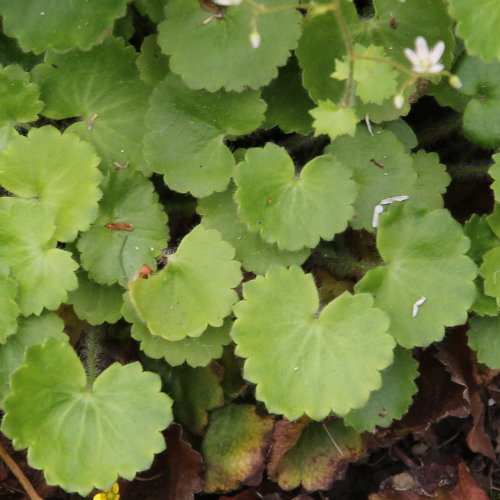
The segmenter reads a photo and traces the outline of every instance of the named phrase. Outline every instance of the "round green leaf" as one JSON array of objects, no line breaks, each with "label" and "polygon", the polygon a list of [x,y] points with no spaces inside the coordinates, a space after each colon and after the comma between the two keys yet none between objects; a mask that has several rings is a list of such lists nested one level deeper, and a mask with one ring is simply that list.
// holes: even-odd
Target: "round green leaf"
[{"label": "round green leaf", "polygon": [[10,276],[10,269],[5,265],[0,265],[0,296],[2,299],[0,302],[0,344],[5,343],[7,339],[7,337],[15,333],[17,328],[17,318],[19,314],[19,308],[16,302],[17,288],[17,284]]},{"label": "round green leaf", "polygon": [[[337,22],[333,12],[327,12],[326,14],[306,17],[303,23],[303,32],[296,53],[303,72],[303,84],[314,101],[330,99],[334,104],[340,99],[345,88],[345,83],[332,78],[331,75],[335,68],[335,60],[344,57],[347,51],[343,42],[342,32]],[[349,29],[351,30],[358,25],[359,21],[355,6],[352,2],[340,2],[342,14]]]},{"label": "round green leaf", "polygon": [[129,293],[125,293],[124,298],[124,304],[122,310],[123,315],[128,322],[132,323],[131,334],[134,339],[140,342],[140,349],[149,357],[155,359],[164,358],[168,364],[175,367],[185,362],[192,367],[202,367],[207,365],[213,360],[221,357],[223,350],[223,346],[230,342],[229,330],[233,320],[226,318],[222,326],[216,328],[210,326],[198,337],[189,337],[176,341],[170,341],[162,337],[151,334],[147,327],[138,316],[131,303]]},{"label": "round green leaf", "polygon": [[241,261],[245,269],[256,274],[264,274],[272,265],[281,265],[286,267],[294,264],[301,265],[309,255],[310,251],[306,248],[293,252],[279,249],[277,245],[264,242],[258,233],[251,233],[244,223],[240,221],[237,211],[237,206],[233,198],[235,188],[232,184],[229,189],[222,193],[216,193],[199,201],[197,211],[203,216],[201,224],[206,228],[219,230],[223,239],[231,244],[235,249],[237,259]]},{"label": "round green leaf", "polygon": [[99,325],[105,322],[112,324],[118,321],[122,316],[121,310],[123,303],[122,295],[123,293],[123,288],[117,285],[109,286],[100,284],[88,278],[87,272],[81,271],[77,273],[78,283],[78,288],[68,294],[67,303],[72,305],[75,312],[78,317],[92,325]]},{"label": "round green leaf", "polygon": [[16,64],[12,64],[4,68],[0,64],[0,124],[8,123],[29,122],[37,119],[37,115],[43,107],[43,103],[39,99],[40,95],[38,85],[34,83],[30,82],[30,74]]},{"label": "round green leaf", "polygon": [[344,417],[345,422],[360,432],[373,430],[376,426],[383,427],[389,427],[392,421],[401,417],[406,413],[412,401],[412,396],[417,392],[417,387],[414,381],[418,375],[418,364],[412,356],[410,351],[397,347],[394,352],[394,363],[382,371],[382,387],[371,393],[368,401],[364,407],[353,410]]},{"label": "round green leaf", "polygon": [[152,169],[156,172],[164,174],[166,182],[170,188],[179,192],[190,192],[197,197],[207,196],[215,191],[223,191],[227,186],[235,164],[233,155],[223,141],[227,135],[243,135],[256,129],[264,119],[265,104],[256,91],[246,91],[242,93],[219,91],[215,93],[210,93],[204,90],[192,91],[178,77],[172,74],[156,87],[151,99],[151,107],[146,119],[148,131],[145,137],[145,154]]},{"label": "round green leaf", "polygon": [[500,38],[498,28],[500,24],[500,7],[497,0],[476,0],[473,2],[466,0],[449,0],[449,8],[451,15],[457,20],[457,30],[458,36],[464,40],[467,50],[470,54],[476,55],[487,61],[494,59],[500,60]]},{"label": "round green leaf", "polygon": [[247,359],[244,366],[244,377],[257,385],[256,397],[264,402],[269,412],[283,414],[291,421],[305,414],[316,420],[321,420],[333,412],[342,415],[365,404],[371,391],[379,388],[381,384],[380,372],[392,362],[394,341],[386,332],[389,325],[387,316],[381,311],[372,307],[373,299],[369,294],[351,295],[346,292],[318,312],[319,300],[312,275],[305,275],[299,267],[295,266],[287,270],[280,267],[271,268],[264,278],[260,276],[244,285],[244,300],[235,306],[236,321],[231,334],[237,345],[236,354]]},{"label": "round green leaf", "polygon": [[40,314],[43,308],[54,310],[67,298],[67,291],[77,288],[77,281],[74,271],[78,268],[78,264],[72,259],[69,252],[56,248],[53,236],[56,228],[53,222],[54,216],[46,208],[39,204],[18,199],[2,197],[0,203],[0,265],[9,265],[11,269],[11,275],[18,285],[16,301],[22,314],[26,316],[33,314]]},{"label": "round green leaf", "polygon": [[391,319],[390,332],[403,347],[425,346],[444,337],[445,326],[460,325],[466,321],[468,310],[474,301],[475,295],[474,279],[478,271],[471,259],[465,255],[470,245],[469,240],[464,236],[461,226],[453,219],[447,210],[441,209],[431,211],[422,203],[409,202],[393,204],[387,212],[381,215],[377,238],[377,249],[385,262],[385,266],[370,270],[357,285],[357,291],[373,293],[375,300],[375,305],[387,313]]},{"label": "round green leaf", "polygon": [[500,305],[500,245],[484,254],[483,262],[479,270],[480,275],[484,278],[484,292],[488,295],[496,298],[498,304]]},{"label": "round green leaf", "polygon": [[241,280],[240,264],[233,260],[234,250],[230,244],[221,240],[220,233],[214,230],[208,230],[199,225],[184,237],[175,254],[169,257],[167,266],[158,273],[146,279],[139,279],[130,283],[131,299],[140,317],[146,324],[153,335],[159,335],[174,341],[183,339],[187,336],[198,337],[205,331],[208,325],[221,326],[225,317],[231,312],[232,306],[237,301],[237,295],[233,288],[237,286]]},{"label": "round green leaf", "polygon": [[154,454],[162,451],[166,445],[160,432],[172,422],[171,399],[161,392],[161,382],[158,375],[148,372],[143,372],[139,363],[125,365],[113,364],[98,376],[92,387],[88,388],[84,368],[69,343],[50,339],[43,345],[33,345],[26,351],[25,364],[12,376],[11,391],[4,404],[5,414],[1,429],[13,442],[16,449],[28,448],[28,461],[32,467],[43,470],[48,483],[61,486],[68,491],[74,491],[85,497],[93,487],[101,489],[109,488],[119,475],[131,481],[137,472],[149,468]]},{"label": "round green leaf", "polygon": [[19,135],[12,138],[6,151],[0,151],[0,184],[19,197],[36,200],[54,214],[56,227],[54,238],[60,241],[67,242],[75,239],[79,231],[86,231],[97,215],[98,201],[102,196],[99,186],[102,176],[97,167],[100,161],[91,145],[81,141],[76,135],[69,133],[62,134],[54,127],[48,126],[36,129],[32,129],[27,137]]},{"label": "round green leaf", "polygon": [[57,120],[76,116],[82,119],[68,127],[83,139],[93,144],[103,161],[106,170],[119,165],[129,165],[136,169],[144,170],[145,164],[142,155],[142,140],[145,127],[144,120],[151,88],[141,80],[135,63],[137,55],[132,45],[125,47],[123,40],[110,37],[102,44],[89,51],[74,50],[66,54],[62,54],[51,51],[47,52],[44,64],[39,65],[33,69],[33,78],[40,86],[44,104],[43,115]]},{"label": "round green leaf", "polygon": [[398,141],[392,132],[386,131],[378,131],[372,136],[366,128],[358,126],[354,138],[343,136],[336,139],[325,151],[331,153],[343,163],[353,169],[353,179],[357,184],[359,191],[355,204],[355,216],[349,223],[355,229],[366,229],[373,232],[373,216],[375,207],[384,199],[402,195],[410,195],[413,191],[417,176],[412,167],[412,159],[405,151],[404,145]]},{"label": "round green leaf", "polygon": [[[354,53],[359,56],[369,58],[367,59],[355,59],[352,77],[356,83],[355,92],[363,102],[368,103],[382,104],[384,100],[389,98],[395,95],[398,89],[397,79],[398,74],[394,67],[389,64],[390,62],[383,47],[379,47],[372,45],[365,47],[359,44],[354,44]],[[350,75],[350,65],[347,56],[341,60],[336,60],[335,71],[331,76],[341,81],[348,80]],[[378,62],[370,59],[378,59]],[[379,61],[387,61],[383,64]]]},{"label": "round green leaf", "polygon": [[492,159],[493,159],[494,163],[489,170],[489,174],[493,177],[494,181],[491,187],[493,190],[496,202],[499,203],[500,201],[500,153],[493,155]]},{"label": "round green leaf", "polygon": [[298,250],[306,246],[311,248],[317,245],[320,239],[331,240],[335,234],[344,230],[353,213],[352,205],[356,195],[356,186],[351,179],[352,171],[328,155],[316,157],[303,168],[300,174],[296,174],[294,165],[286,150],[269,142],[264,148],[255,148],[248,150],[245,160],[236,167],[235,180],[238,188],[235,194],[235,199],[239,206],[239,215],[252,232],[259,232],[264,240],[270,243],[276,242],[279,248],[294,251]]},{"label": "round green leaf", "polygon": [[485,253],[493,248],[499,246],[500,241],[488,222],[491,218],[484,216],[479,216],[474,213],[464,226],[464,234],[470,239],[471,245],[468,252],[469,257],[473,259],[476,264],[480,264]]},{"label": "round green leaf", "polygon": [[208,412],[223,405],[224,401],[223,391],[220,384],[221,374],[219,367],[219,372],[212,366],[194,368],[186,365],[182,365],[171,369],[166,386],[174,401],[173,409],[175,421],[183,425],[183,427],[193,434],[202,435],[209,419]]},{"label": "round green leaf", "polygon": [[263,128],[271,128],[278,126],[286,133],[296,132],[301,134],[306,135],[312,130],[312,119],[308,112],[314,106],[314,102],[310,99],[302,84],[301,72],[296,58],[291,57],[286,66],[281,67],[278,72],[278,76],[266,87],[262,89],[262,98],[267,102],[266,119]]},{"label": "round green leaf", "polygon": [[141,52],[136,61],[137,68],[139,69],[141,79],[150,86],[154,86],[161,82],[164,79],[168,72],[168,57],[161,53],[161,50],[157,43],[157,35],[151,35],[146,37],[145,37],[141,47]]},{"label": "round green leaf", "polygon": [[[277,67],[285,64],[292,50],[296,47],[300,32],[301,15],[293,7],[259,14],[249,2],[243,1],[240,5],[221,10],[224,18],[207,21],[211,14],[202,8],[198,0],[171,0],[165,7],[166,20],[160,24],[158,42],[163,51],[171,56],[170,67],[173,72],[180,74],[189,87],[196,89],[204,88],[213,92],[223,87],[227,90],[241,91],[246,87],[256,89],[266,84],[277,75]],[[271,9],[289,4],[288,0],[261,0],[260,4]],[[256,49],[251,46],[250,36],[252,32],[260,34],[260,45]]]},{"label": "round green leaf", "polygon": [[500,316],[492,317],[473,317],[470,321],[470,329],[467,334],[470,347],[477,352],[478,360],[494,370],[500,369]]},{"label": "round green leaf", "polygon": [[314,119],[313,126],[316,132],[316,135],[327,134],[332,140],[339,136],[346,134],[351,136],[355,136],[356,126],[359,120],[356,115],[356,110],[351,108],[338,107],[329,100],[324,101],[318,101],[318,107],[311,109],[310,113]]},{"label": "round green leaf", "polygon": [[64,324],[62,320],[53,312],[44,311],[40,316],[30,316],[27,318],[19,318],[16,333],[10,337],[4,345],[0,345],[0,407],[3,408],[4,399],[7,397],[10,389],[10,383],[12,375],[23,363],[25,352],[30,345],[43,343],[50,338],[55,338],[59,340],[64,340],[68,337],[63,333]]},{"label": "round green leaf", "polygon": [[446,166],[439,162],[439,156],[435,153],[429,153],[421,150],[416,153],[411,155],[413,160],[413,169],[417,175],[413,191],[409,196],[413,199],[423,200],[430,208],[443,208],[443,194],[451,181],[450,177],[446,171]]},{"label": "round green leaf", "polygon": [[[117,282],[124,286],[144,264],[154,269],[156,265],[155,257],[166,246],[168,237],[167,216],[154,193],[152,183],[141,174],[132,170],[125,169],[109,172],[101,185],[103,195],[99,207],[99,214],[89,230],[81,235],[77,242],[77,247],[81,254],[81,266],[87,270],[91,279],[102,284],[111,285]],[[105,226],[109,224],[130,224],[129,229],[122,229]]]},{"label": "round green leaf", "polygon": [[66,0],[62,3],[58,0],[17,0],[13,2],[9,0],[0,0],[0,14],[3,18],[3,29],[8,36],[17,38],[23,51],[39,53],[49,48],[64,52],[76,46],[86,50],[99,43],[105,38],[112,27],[115,19],[125,15],[127,0],[106,0],[106,2],[95,2],[76,0]]},{"label": "round green leaf", "polygon": [[458,91],[473,98],[466,105],[463,117],[463,126],[464,134],[471,140],[486,148],[492,148],[500,146],[500,122],[499,118],[500,112],[500,61],[487,64],[477,57],[466,56],[459,61],[454,69],[455,73],[460,79],[463,85]]}]

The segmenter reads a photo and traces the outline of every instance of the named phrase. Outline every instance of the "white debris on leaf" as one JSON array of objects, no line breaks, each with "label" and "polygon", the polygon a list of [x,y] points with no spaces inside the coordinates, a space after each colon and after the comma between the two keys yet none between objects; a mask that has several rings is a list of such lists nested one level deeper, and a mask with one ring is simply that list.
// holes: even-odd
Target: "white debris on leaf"
[{"label": "white debris on leaf", "polygon": [[413,304],[412,311],[412,318],[414,318],[417,316],[420,306],[428,299],[424,296],[422,296]]},{"label": "white debris on leaf", "polygon": [[372,227],[377,228],[379,223],[379,216],[383,211],[385,205],[391,204],[396,201],[399,202],[407,200],[410,197],[407,195],[400,195],[381,200],[381,202],[375,206],[373,216],[372,223]]},{"label": "white debris on leaf", "polygon": [[242,0],[213,0],[213,4],[214,3],[221,6],[233,6],[238,5],[240,4]]},{"label": "white debris on leaf", "polygon": [[439,73],[444,69],[444,65],[438,62],[443,54],[445,47],[443,40],[438,42],[430,51],[427,42],[424,37],[418,36],[415,41],[415,51],[408,48],[404,49],[404,53],[407,58],[412,64],[412,71],[419,73]]},{"label": "white debris on leaf", "polygon": [[404,96],[400,94],[397,95],[393,97],[393,103],[396,109],[400,109],[404,106],[405,100],[404,101]]}]

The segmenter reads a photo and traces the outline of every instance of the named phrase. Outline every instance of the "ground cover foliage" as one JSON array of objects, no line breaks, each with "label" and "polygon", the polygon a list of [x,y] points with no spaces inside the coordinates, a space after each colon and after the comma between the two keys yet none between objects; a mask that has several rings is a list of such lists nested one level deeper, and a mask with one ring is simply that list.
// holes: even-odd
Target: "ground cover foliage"
[{"label": "ground cover foliage", "polygon": [[0,454],[9,467],[0,469],[0,496],[8,498],[189,499],[287,500],[328,499],[413,500],[424,498],[463,500],[495,498],[500,488],[499,451],[500,295],[500,5],[492,0],[327,0],[291,2],[287,0],[67,0],[0,0],[0,405],[2,412]]}]

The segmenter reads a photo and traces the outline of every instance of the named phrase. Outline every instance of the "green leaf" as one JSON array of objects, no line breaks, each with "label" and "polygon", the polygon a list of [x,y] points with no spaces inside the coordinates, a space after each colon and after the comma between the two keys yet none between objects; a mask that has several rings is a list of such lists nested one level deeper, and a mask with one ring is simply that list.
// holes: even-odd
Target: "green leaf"
[{"label": "green leaf", "polygon": [[[292,422],[280,421],[275,428],[275,442],[280,445],[273,448],[271,458],[268,467],[270,478],[279,484],[281,488],[288,491],[302,485],[306,491],[329,490],[334,481],[343,477],[348,464],[360,458],[364,451],[364,445],[360,435],[353,429],[344,425],[341,421],[322,423],[312,422],[305,426],[300,422]],[[288,449],[282,450],[284,444]]]},{"label": "green leaf", "polygon": [[237,206],[233,198],[235,186],[231,185],[229,189],[222,193],[215,193],[208,197],[199,200],[197,210],[203,217],[201,223],[205,228],[218,230],[221,234],[223,239],[231,244],[235,249],[237,260],[241,261],[246,270],[258,274],[264,274],[272,265],[281,265],[285,267],[296,264],[301,265],[309,255],[310,251],[306,248],[293,252],[279,249],[277,245],[264,242],[258,233],[253,233],[249,231],[244,223],[238,218]]},{"label": "green leaf", "polygon": [[61,486],[68,492],[74,491],[85,497],[93,487],[101,489],[109,488],[119,475],[131,481],[137,472],[150,467],[154,454],[162,451],[166,445],[160,432],[172,422],[170,397],[160,392],[161,384],[158,374],[143,372],[139,363],[132,363],[124,366],[114,363],[98,376],[92,387],[88,389],[84,367],[68,342],[49,340],[43,345],[33,345],[27,351],[24,365],[12,376],[11,391],[4,404],[5,414],[1,429],[12,440],[16,449],[28,448],[28,459],[31,467],[43,470],[48,483]]},{"label": "green leaf", "polygon": [[145,139],[145,153],[151,168],[156,172],[164,174],[165,181],[170,188],[179,192],[190,192],[197,197],[207,196],[215,191],[222,191],[226,189],[235,164],[234,159],[224,140],[227,135],[241,135],[251,132],[260,125],[264,118],[265,104],[256,91],[247,91],[240,93],[220,91],[215,93],[210,93],[204,90],[192,91],[178,77],[172,74],[156,87],[151,99],[151,108],[146,119],[148,130]]},{"label": "green leaf", "polygon": [[442,195],[446,192],[446,188],[450,184],[451,179],[446,170],[446,166],[439,162],[439,156],[435,153],[429,153],[421,150],[416,153],[411,155],[413,160],[413,169],[417,175],[413,190],[409,196],[413,199],[423,200],[430,208],[443,208],[443,199]]},{"label": "green leaf", "polygon": [[467,334],[470,347],[476,351],[479,362],[486,364],[490,368],[494,370],[500,369],[500,316],[492,317],[474,317],[470,319],[470,328]]},{"label": "green leaf", "polygon": [[491,156],[494,162],[488,172],[490,176],[495,180],[491,186],[493,190],[496,202],[500,204],[500,153]]},{"label": "green leaf", "polygon": [[346,292],[318,312],[319,299],[312,275],[305,275],[299,267],[294,266],[288,270],[280,267],[271,268],[264,278],[260,276],[243,286],[244,300],[235,306],[236,321],[231,334],[237,345],[236,354],[247,359],[244,366],[244,378],[257,384],[256,397],[265,403],[269,412],[283,414],[291,421],[305,414],[317,421],[328,416],[331,411],[341,415],[366,403],[371,391],[379,388],[381,384],[380,372],[392,362],[394,342],[386,332],[389,326],[387,316],[379,310],[372,307],[372,297],[367,294],[353,296]]},{"label": "green leaf", "polygon": [[387,313],[391,319],[390,332],[403,347],[425,346],[444,337],[445,326],[460,325],[467,320],[467,311],[475,299],[475,286],[473,281],[477,273],[476,265],[465,254],[469,247],[469,240],[464,236],[461,226],[453,219],[447,210],[441,209],[430,211],[423,203],[410,201],[392,205],[387,213],[381,215],[377,238],[378,251],[385,262],[385,266],[370,270],[357,285],[357,292],[371,292],[375,298],[375,305]]},{"label": "green leaf", "polygon": [[[110,171],[101,184],[103,195],[99,207],[99,214],[89,230],[81,235],[77,242],[77,247],[81,254],[81,266],[88,271],[90,278],[101,284],[110,285],[117,282],[124,286],[131,279],[144,263],[155,270],[156,266],[155,256],[166,246],[168,237],[167,217],[154,192],[152,183],[141,174],[128,169],[123,169],[116,171]],[[106,224],[130,224],[129,230],[110,227]]]},{"label": "green leaf", "polygon": [[[334,103],[340,100],[345,88],[345,84],[332,78],[331,75],[335,68],[335,60],[340,59],[346,55],[347,51],[343,42],[343,34],[332,11],[321,15],[306,17],[303,23],[303,31],[296,53],[303,72],[303,82],[312,99],[316,102],[320,100],[329,100]],[[342,1],[340,5],[344,19],[349,30],[355,28],[359,23],[358,15],[354,3]]]},{"label": "green leaf", "polygon": [[43,107],[43,103],[39,99],[40,95],[38,85],[30,81],[30,74],[15,63],[4,68],[0,64],[0,124],[10,123],[29,122],[37,119],[37,115]]},{"label": "green leaf", "polygon": [[500,244],[500,241],[493,231],[488,222],[489,217],[483,216],[479,216],[474,213],[464,226],[464,234],[470,239],[471,245],[468,252],[469,257],[473,259],[476,264],[480,264],[485,253]]},{"label": "green leaf", "polygon": [[486,220],[489,226],[494,233],[496,237],[500,239],[500,203],[496,203],[494,207],[494,209],[493,213],[485,217]]},{"label": "green leaf", "polygon": [[347,134],[351,136],[355,136],[356,126],[359,120],[356,115],[356,109],[350,108],[338,107],[329,100],[323,101],[320,100],[317,107],[310,110],[310,114],[314,117],[313,127],[316,131],[315,135],[328,134],[333,141],[336,137]]},{"label": "green leaf", "polygon": [[19,315],[19,308],[16,302],[17,288],[17,283],[9,276],[9,268],[5,265],[0,265],[0,297],[2,297],[0,304],[0,344],[6,343],[7,337],[15,333],[17,328],[17,318]]},{"label": "green leaf", "polygon": [[463,94],[473,97],[466,106],[463,117],[463,131],[467,138],[486,148],[492,148],[500,146],[500,122],[499,118],[500,112],[500,61],[487,64],[477,57],[465,56],[457,64],[454,71],[464,85],[458,90]]},{"label": "green leaf", "polygon": [[135,6],[142,15],[146,15],[155,23],[159,23],[165,19],[164,10],[165,0],[135,0],[134,3]]},{"label": "green leaf", "polygon": [[222,354],[224,345],[230,342],[229,330],[232,325],[232,320],[226,318],[222,326],[217,328],[209,326],[199,337],[189,337],[176,341],[169,341],[162,337],[151,334],[147,327],[138,316],[131,303],[129,293],[125,293],[122,312],[126,320],[132,324],[131,333],[133,338],[140,342],[140,349],[149,357],[155,359],[164,358],[168,364],[175,367],[185,362],[192,367],[202,367],[208,365],[211,360],[219,358]]},{"label": "green leaf", "polygon": [[472,3],[466,0],[449,0],[449,6],[450,14],[457,20],[457,34],[464,40],[468,53],[478,56],[487,61],[494,59],[500,60],[500,38],[498,35],[498,27],[500,24],[500,9],[497,0],[477,0]]},{"label": "green leaf", "polygon": [[231,312],[232,306],[237,301],[237,295],[233,288],[237,286],[241,280],[240,264],[233,260],[234,250],[230,244],[221,240],[220,233],[197,226],[183,239],[175,254],[169,257],[167,266],[155,275],[151,275],[148,279],[139,279],[130,283],[131,299],[140,317],[146,324],[153,335],[160,335],[169,340],[181,340],[187,336],[199,337],[208,326],[221,326],[225,317]]},{"label": "green leaf", "polygon": [[278,125],[281,130],[287,133],[295,132],[306,135],[312,130],[312,119],[308,112],[314,106],[314,102],[310,99],[302,84],[301,73],[296,58],[291,57],[286,66],[279,68],[278,75],[268,86],[262,89],[262,98],[267,102],[266,119],[263,128],[272,128]]},{"label": "green leaf", "polygon": [[142,155],[142,140],[145,127],[144,120],[151,88],[141,80],[135,63],[137,55],[132,46],[124,47],[124,40],[110,37],[102,44],[89,51],[74,50],[63,55],[52,51],[46,52],[45,63],[33,68],[33,78],[40,86],[44,105],[43,114],[49,118],[60,119],[71,117],[78,117],[82,120],[72,124],[68,129],[76,133],[83,139],[93,144],[102,160],[104,169],[114,168],[115,164],[126,165],[144,171],[145,165]]},{"label": "green leaf", "polygon": [[410,351],[397,347],[394,353],[394,363],[382,371],[382,388],[371,393],[368,402],[364,407],[353,410],[344,417],[344,421],[359,432],[373,430],[376,426],[383,427],[389,427],[392,421],[401,417],[406,413],[412,401],[412,397],[417,391],[417,387],[414,381],[418,375],[418,364],[412,356]]},{"label": "green leaf", "polygon": [[[397,81],[398,73],[389,63],[391,62],[387,57],[384,48],[372,45],[365,47],[359,44],[354,44],[354,51],[355,55],[368,58],[379,59],[379,61],[366,59],[354,59],[353,78],[356,83],[355,92],[365,103],[369,103],[382,104],[384,100],[390,98],[396,94],[398,87]],[[341,81],[349,79],[350,69],[349,62],[345,56],[343,60],[336,60],[335,71],[331,76]],[[385,64],[380,61],[386,61]]]},{"label": "green leaf", "polygon": [[[259,14],[249,2],[243,2],[239,5],[225,9],[218,9],[224,18],[208,20],[214,12],[206,12],[197,0],[171,0],[165,7],[166,20],[160,24],[158,42],[164,52],[171,56],[170,65],[172,71],[182,76],[183,80],[193,89],[205,88],[212,92],[222,87],[228,90],[241,91],[246,87],[256,89],[266,84],[277,75],[277,67],[285,65],[291,50],[295,48],[299,37],[301,16],[295,8],[279,9],[279,7],[289,4],[288,0],[261,0],[260,5],[276,11]],[[260,47],[253,48],[250,41],[251,32],[260,34]]]},{"label": "green leaf", "polygon": [[81,271],[77,273],[78,283],[78,288],[68,294],[67,303],[72,305],[75,312],[78,317],[92,325],[99,325],[105,322],[112,324],[118,321],[122,316],[121,310],[123,303],[122,295],[124,289],[117,285],[109,286],[100,284],[88,278],[87,273]]},{"label": "green leaf", "polygon": [[74,134],[68,133],[62,134],[54,127],[48,126],[36,129],[32,129],[27,137],[19,135],[11,138],[7,151],[0,151],[0,185],[19,196],[39,202],[54,215],[56,227],[54,238],[60,241],[67,242],[75,239],[79,231],[87,231],[97,214],[98,202],[102,195],[99,186],[102,176],[97,167],[100,161],[91,145],[81,141]]},{"label": "green leaf", "polygon": [[10,382],[13,374],[23,363],[25,352],[30,345],[43,343],[50,338],[55,338],[59,340],[64,340],[68,337],[63,333],[64,324],[62,320],[53,312],[44,311],[40,316],[31,316],[27,318],[19,318],[17,328],[15,335],[11,336],[4,345],[0,345],[0,407],[3,408],[3,403],[9,392],[10,388]]},{"label": "green leaf", "polygon": [[398,140],[404,144],[408,153],[414,148],[416,148],[418,144],[418,140],[416,135],[412,128],[402,119],[399,119],[388,122],[384,122],[380,124],[375,124],[371,125],[374,133],[376,133],[380,130],[387,130],[391,132],[395,135]]},{"label": "green leaf", "polygon": [[267,453],[271,444],[271,437],[273,425],[273,417],[269,415],[262,417],[256,414],[254,405],[229,405],[212,412],[210,424],[203,440],[202,451],[206,467],[204,492],[208,493],[230,491],[239,488],[241,484],[255,485],[260,483]]},{"label": "green leaf", "polygon": [[408,195],[413,191],[416,178],[416,174],[412,168],[412,158],[405,153],[405,148],[390,131],[382,131],[372,136],[364,127],[358,126],[355,138],[345,136],[337,138],[325,151],[331,153],[346,165],[353,169],[353,179],[359,188],[359,193],[354,205],[355,209],[355,218],[351,219],[350,224],[354,229],[366,229],[373,232],[373,216],[375,207],[384,199],[402,195]]},{"label": "green leaf", "polygon": [[3,30],[8,36],[17,38],[23,51],[27,52],[32,51],[38,54],[49,48],[63,52],[78,47],[87,50],[99,43],[107,36],[113,25],[114,20],[125,15],[127,0],[108,0],[104,3],[84,2],[77,0],[68,0],[62,3],[57,0],[41,0],[34,2],[30,0],[19,0],[15,2],[8,0],[0,0],[0,13],[3,17]]},{"label": "green leaf", "polygon": [[483,258],[483,262],[479,270],[479,274],[484,278],[484,290],[485,294],[495,298],[497,300],[497,304],[500,305],[500,247],[496,247],[485,254]]},{"label": "green leaf", "polygon": [[67,291],[73,290],[78,286],[74,271],[78,268],[78,264],[72,259],[69,252],[56,248],[53,236],[56,228],[53,222],[54,216],[45,209],[42,205],[14,198],[2,197],[0,203],[0,266],[7,265],[11,267],[11,275],[18,285],[16,301],[22,314],[26,316],[33,314],[39,315],[43,308],[54,310],[67,298]]},{"label": "green leaf", "polygon": [[259,232],[264,240],[270,243],[276,242],[280,249],[295,251],[307,246],[312,248],[318,244],[320,239],[331,240],[335,234],[343,231],[353,213],[352,205],[356,195],[356,186],[351,179],[352,171],[328,155],[317,157],[307,163],[300,173],[296,175],[293,161],[285,150],[269,142],[264,148],[254,148],[247,151],[245,161],[236,166],[235,179],[238,188],[235,194],[235,199],[239,206],[239,215],[252,232]]},{"label": "green leaf", "polygon": [[170,376],[166,386],[174,401],[173,409],[175,421],[183,425],[184,428],[196,435],[203,435],[205,428],[209,422],[208,412],[222,405],[224,401],[223,392],[220,385],[221,373],[217,373],[217,367],[213,366],[195,368],[185,365],[171,369]]},{"label": "green leaf", "polygon": [[43,55],[36,55],[32,53],[26,53],[21,50],[18,43],[15,39],[8,37],[2,32],[0,35],[0,64],[5,66],[13,64],[19,65],[24,69],[29,71],[35,65],[43,60]]},{"label": "green leaf", "polygon": [[161,49],[158,45],[156,35],[150,35],[145,37],[141,47],[141,52],[135,61],[142,80],[149,85],[154,87],[164,79],[168,72],[168,57],[161,53]]}]

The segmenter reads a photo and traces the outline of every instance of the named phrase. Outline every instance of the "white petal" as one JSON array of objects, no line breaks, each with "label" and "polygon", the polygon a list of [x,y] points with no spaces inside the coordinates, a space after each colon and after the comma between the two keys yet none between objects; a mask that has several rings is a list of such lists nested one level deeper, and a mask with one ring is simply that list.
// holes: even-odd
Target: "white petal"
[{"label": "white petal", "polygon": [[427,41],[422,37],[420,36],[416,38],[415,44],[416,52],[419,58],[425,60],[429,59],[429,51]]},{"label": "white petal", "polygon": [[214,3],[218,5],[225,6],[230,6],[239,5],[241,2],[241,0],[213,0]]},{"label": "white petal", "polygon": [[420,63],[420,59],[416,53],[412,50],[408,48],[404,48],[404,53],[407,58],[412,64],[414,66],[418,66]]},{"label": "white petal", "polygon": [[445,46],[444,42],[442,41],[438,41],[431,51],[429,58],[430,62],[437,63],[440,59],[444,52]]},{"label": "white petal", "polygon": [[434,64],[426,71],[429,73],[437,73],[441,72],[444,68],[444,65],[440,64]]}]

